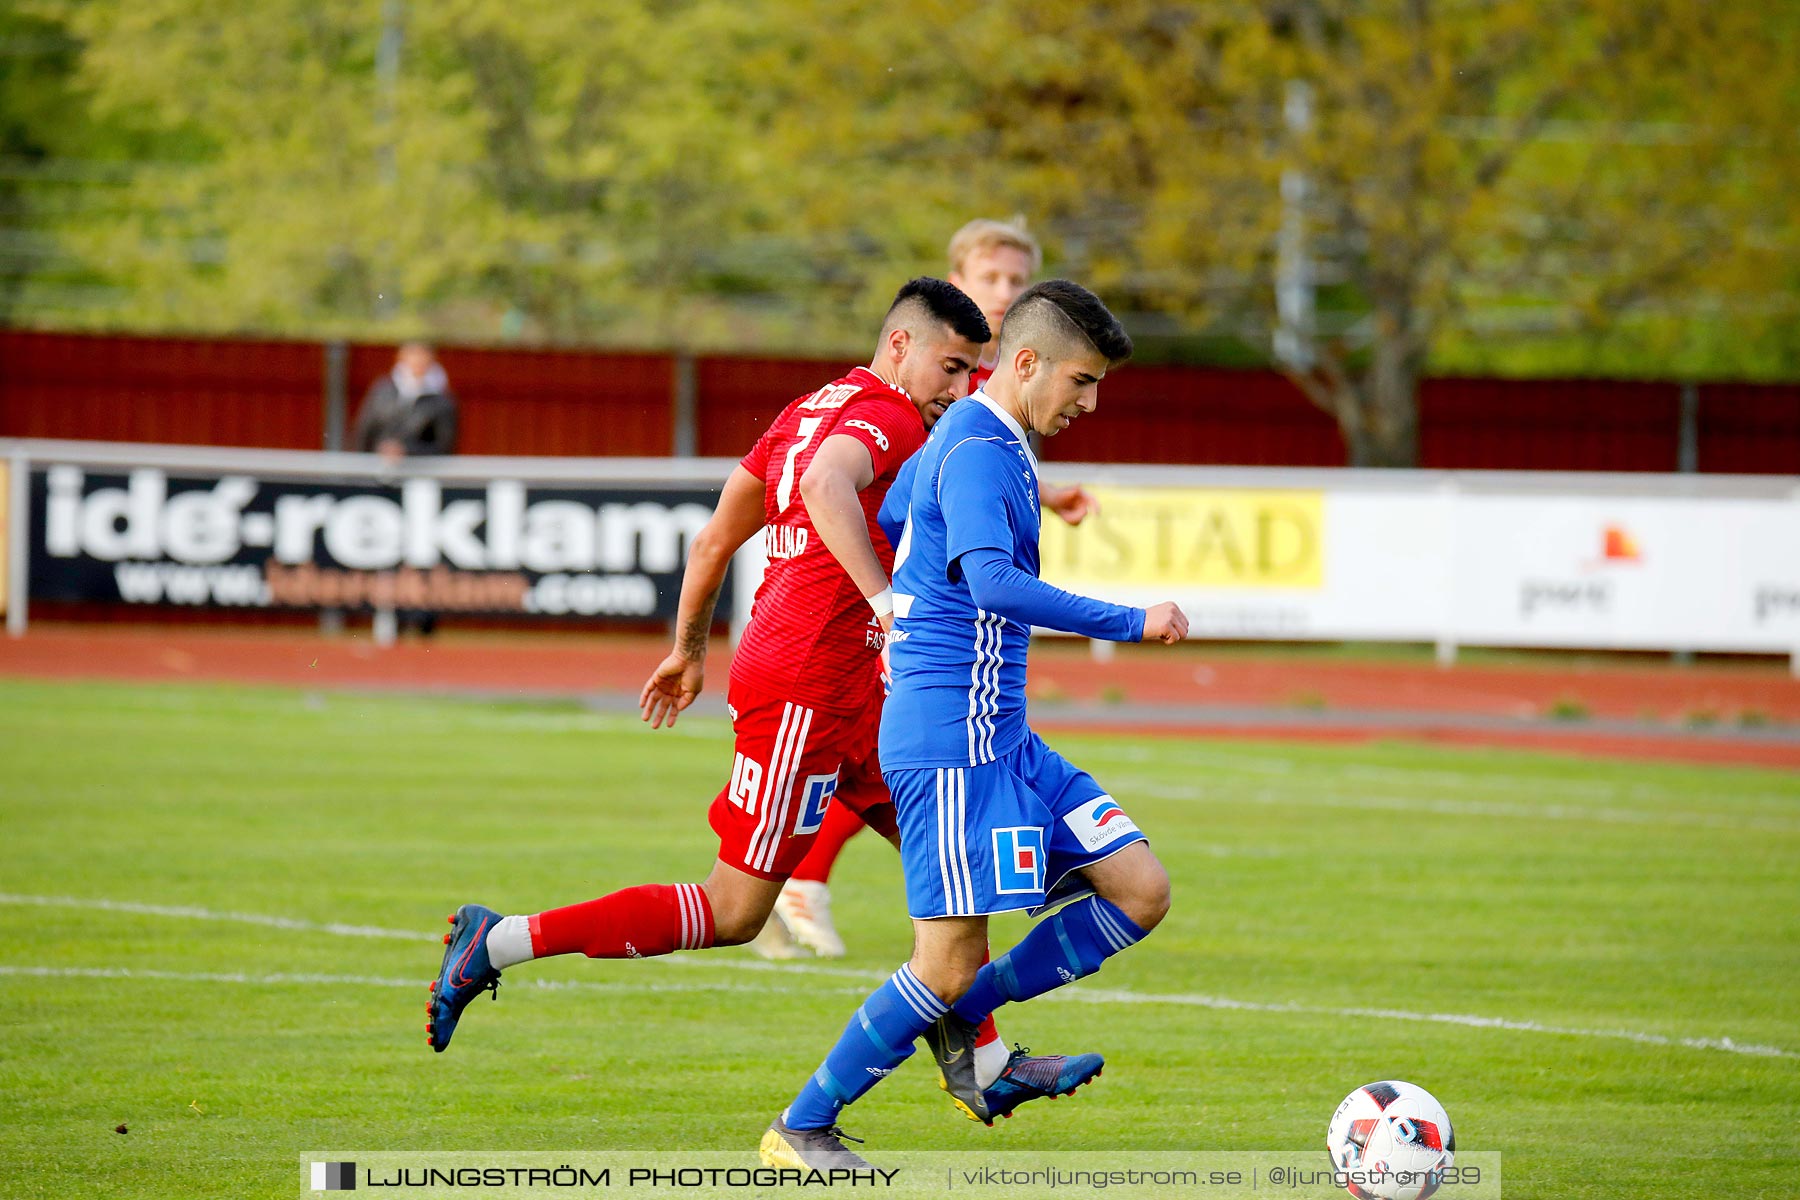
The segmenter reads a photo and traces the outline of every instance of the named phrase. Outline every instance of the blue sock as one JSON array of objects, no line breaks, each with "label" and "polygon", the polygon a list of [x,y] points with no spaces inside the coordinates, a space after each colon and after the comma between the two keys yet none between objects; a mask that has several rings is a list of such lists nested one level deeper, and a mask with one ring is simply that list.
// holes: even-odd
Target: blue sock
[{"label": "blue sock", "polygon": [[913,1053],[915,1040],[946,1011],[946,1005],[917,979],[905,964],[891,978],[867,998],[852,1017],[842,1036],[787,1110],[783,1122],[792,1129],[820,1129],[834,1124],[840,1111],[863,1094]]},{"label": "blue sock", "polygon": [[977,1024],[1004,1003],[1027,1000],[1094,973],[1105,959],[1138,942],[1148,934],[1113,904],[1095,895],[1068,905],[1036,925],[1019,944],[981,969],[969,991],[953,1007],[959,1017]]}]

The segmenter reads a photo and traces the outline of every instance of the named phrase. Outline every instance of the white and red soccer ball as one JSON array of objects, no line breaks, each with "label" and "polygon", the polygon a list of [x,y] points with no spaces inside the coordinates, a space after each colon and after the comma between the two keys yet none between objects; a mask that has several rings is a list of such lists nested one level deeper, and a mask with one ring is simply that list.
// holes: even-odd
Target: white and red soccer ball
[{"label": "white and red soccer ball", "polygon": [[1424,1200],[1437,1190],[1454,1159],[1455,1140],[1451,1122],[1442,1105],[1426,1090],[1405,1081],[1380,1081],[1357,1088],[1338,1107],[1329,1125],[1326,1142],[1339,1183],[1358,1200]]}]

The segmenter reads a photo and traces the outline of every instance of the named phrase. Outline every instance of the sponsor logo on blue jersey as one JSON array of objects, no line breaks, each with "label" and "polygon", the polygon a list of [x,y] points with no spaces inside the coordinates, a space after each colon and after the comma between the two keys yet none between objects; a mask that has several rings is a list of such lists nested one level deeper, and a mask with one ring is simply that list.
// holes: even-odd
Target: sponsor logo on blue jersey
[{"label": "sponsor logo on blue jersey", "polygon": [[1128,834],[1137,832],[1138,828],[1130,817],[1110,795],[1102,795],[1061,818],[1086,851],[1099,850]]},{"label": "sponsor logo on blue jersey", "polygon": [[1036,893],[1044,891],[1045,859],[1042,828],[1033,826],[993,829],[992,836],[996,877],[996,892],[1002,894]]}]

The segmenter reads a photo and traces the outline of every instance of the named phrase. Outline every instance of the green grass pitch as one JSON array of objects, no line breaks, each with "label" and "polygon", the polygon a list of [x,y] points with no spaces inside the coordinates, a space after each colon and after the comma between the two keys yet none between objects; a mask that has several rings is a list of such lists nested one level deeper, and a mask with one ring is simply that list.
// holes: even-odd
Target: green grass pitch
[{"label": "green grass pitch", "polygon": [[[294,1196],[297,1155],[307,1149],[588,1151],[609,1149],[752,1150],[762,1130],[816,1064],[861,996],[909,950],[897,859],[873,836],[850,844],[833,891],[851,957],[803,971],[763,966],[742,948],[643,962],[550,961],[510,971],[498,1003],[476,1002],[446,1055],[428,1051],[423,1011],[445,913],[465,899],[530,912],[644,882],[699,880],[712,860],[704,809],[730,770],[727,728],[688,720],[672,733],[579,709],[220,688],[145,688],[0,682],[0,1159],[3,1196]],[[991,1132],[957,1117],[917,1057],[848,1114],[868,1152],[931,1149],[1319,1150],[1334,1105],[1358,1083],[1404,1077],[1432,1089],[1452,1113],[1463,1149],[1503,1152],[1507,1192],[1520,1197],[1789,1196],[1800,1181],[1800,778],[1776,772],[1600,762],[1397,744],[1349,747],[1059,736],[1051,741],[1095,774],[1147,829],[1174,878],[1175,907],[1160,931],[1076,989],[1001,1013],[1002,1035],[1042,1050],[1103,1050],[1108,1073],[1073,1100],[1033,1105]],[[996,947],[1017,939],[1023,920],[996,922]],[[383,938],[315,928],[334,923],[399,933]]]}]

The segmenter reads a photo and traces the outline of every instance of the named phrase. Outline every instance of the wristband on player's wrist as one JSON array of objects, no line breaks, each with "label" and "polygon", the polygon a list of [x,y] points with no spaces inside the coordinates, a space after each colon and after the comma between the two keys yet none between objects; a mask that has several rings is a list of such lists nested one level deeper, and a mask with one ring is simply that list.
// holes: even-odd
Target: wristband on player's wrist
[{"label": "wristband on player's wrist", "polygon": [[893,613],[893,593],[890,586],[872,595],[865,598],[877,619],[889,616]]}]

